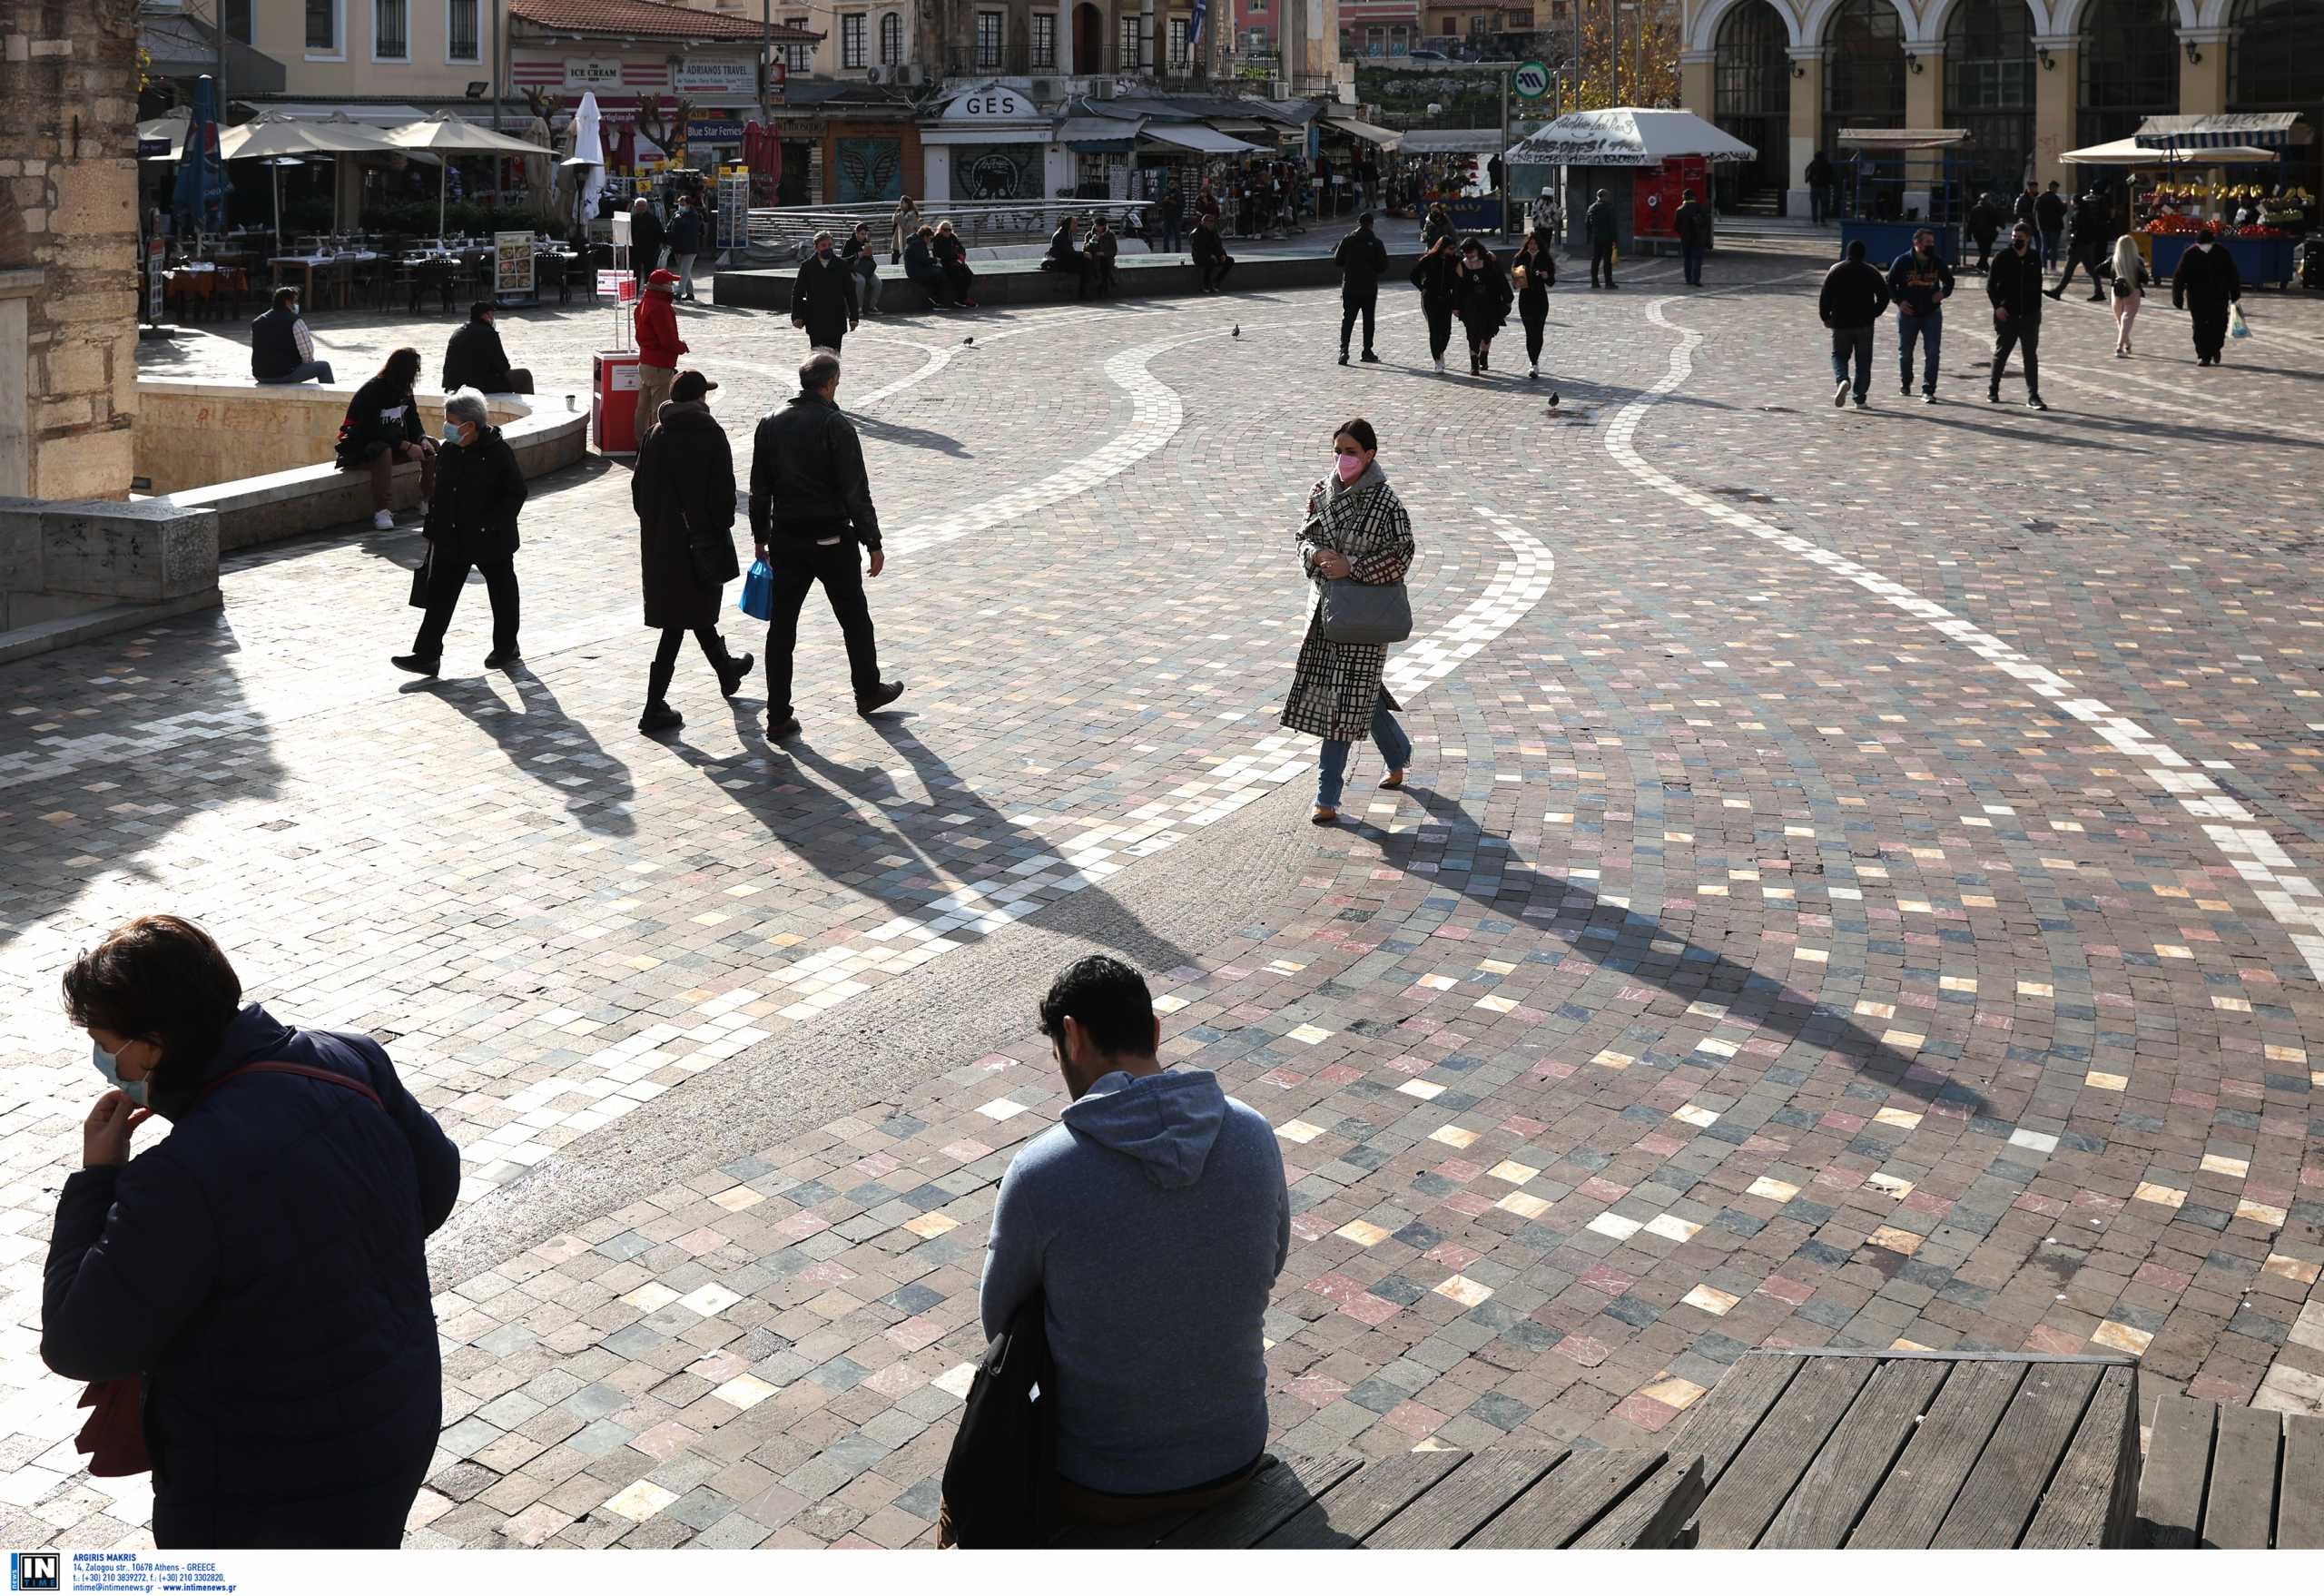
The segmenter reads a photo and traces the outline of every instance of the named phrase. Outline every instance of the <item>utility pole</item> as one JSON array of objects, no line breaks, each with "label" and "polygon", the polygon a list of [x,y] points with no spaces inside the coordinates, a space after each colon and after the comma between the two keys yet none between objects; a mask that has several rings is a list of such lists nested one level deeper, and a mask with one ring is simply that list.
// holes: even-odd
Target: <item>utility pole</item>
[{"label": "utility pole", "polygon": [[1622,104],[1620,79],[1621,58],[1620,26],[1620,0],[1607,0],[1609,15],[1610,33],[1609,54],[1610,106]]},{"label": "utility pole", "polygon": [[217,124],[222,128],[226,123],[228,110],[227,94],[228,90],[225,18],[223,9],[224,0],[213,0],[212,8],[214,55],[212,74],[217,102],[214,109]]},{"label": "utility pole", "polygon": [[[497,132],[500,129],[503,103],[504,64],[508,57],[507,44],[507,12],[505,0],[492,0],[494,25],[493,94],[493,128]],[[496,153],[492,158],[494,203],[496,212],[502,208],[505,162]]]},{"label": "utility pole", "polygon": [[772,0],[763,0],[762,34],[762,48],[759,75],[759,95],[760,119],[763,128],[771,123],[772,36]]}]

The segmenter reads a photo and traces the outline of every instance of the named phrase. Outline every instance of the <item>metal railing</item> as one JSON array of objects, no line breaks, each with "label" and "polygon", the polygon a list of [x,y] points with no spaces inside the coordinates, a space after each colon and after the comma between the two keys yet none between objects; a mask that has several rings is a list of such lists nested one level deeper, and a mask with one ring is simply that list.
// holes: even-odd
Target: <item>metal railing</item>
[{"label": "metal railing", "polygon": [[[987,247],[1046,240],[1065,216],[1082,222],[1101,215],[1118,222],[1126,211],[1150,209],[1150,202],[1132,200],[1063,199],[987,203],[927,202],[919,207],[923,226],[949,220],[966,246]],[[893,204],[869,204],[858,207],[791,207],[751,210],[749,220],[750,242],[754,250],[773,251],[780,260],[803,260],[811,251],[815,233],[828,229],[836,240],[844,241],[857,223],[867,225],[874,243],[884,252],[890,246],[894,213]]]}]

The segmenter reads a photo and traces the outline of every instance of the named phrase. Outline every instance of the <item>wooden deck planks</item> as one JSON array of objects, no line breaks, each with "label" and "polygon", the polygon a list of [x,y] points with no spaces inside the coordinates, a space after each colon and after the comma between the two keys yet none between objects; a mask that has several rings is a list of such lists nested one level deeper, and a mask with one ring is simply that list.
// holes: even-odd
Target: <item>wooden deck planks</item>
[{"label": "wooden deck planks", "polygon": [[1561,1548],[1569,1544],[1654,1473],[1666,1460],[1664,1453],[1639,1451],[1605,1451],[1576,1454],[1535,1483],[1463,1543],[1467,1548],[1516,1550]]},{"label": "wooden deck planks", "polygon": [[1800,1368],[1710,1491],[1698,1516],[1699,1544],[1705,1549],[1741,1549],[1752,1546],[1786,1501],[1798,1479],[1874,1373],[1876,1358],[1798,1359]]},{"label": "wooden deck planks", "polygon": [[2027,1549],[2073,1550],[2127,1544],[2137,1473],[2137,1385],[2135,1367],[2119,1367],[2103,1370],[2091,1402],[2021,1543]]},{"label": "wooden deck planks", "polygon": [[1232,1497],[1203,1512],[1158,1540],[1155,1544],[1177,1549],[1245,1549],[1273,1532],[1362,1467],[1363,1459],[1346,1454],[1324,1457],[1280,1459]]},{"label": "wooden deck planks", "polygon": [[2031,1365],[1997,1362],[1956,1364],[1903,1453],[1846,1542],[1849,1548],[1923,1549],[1929,1544]]},{"label": "wooden deck planks", "polygon": [[1657,1549],[1693,1543],[1688,1528],[1707,1492],[1701,1456],[1689,1454],[1672,1457],[1636,1488],[1625,1501],[1573,1542],[1575,1550]]},{"label": "wooden deck planks", "polygon": [[2277,1549],[2324,1550],[2324,1417],[2289,1414],[2286,1423],[2276,1534]]},{"label": "wooden deck planks", "polygon": [[2142,1544],[2163,1550],[2194,1547],[2200,1536],[2206,1484],[2209,1478],[2217,1413],[2216,1404],[2173,1394],[2163,1395],[2158,1404],[2142,1473],[2138,1508]]},{"label": "wooden deck planks", "polygon": [[1937,1549],[2004,1549],[2014,1546],[2032,1519],[2044,1488],[2084,1414],[2102,1372],[2096,1364],[2029,1365],[2019,1387],[1929,1545]]},{"label": "wooden deck planks", "polygon": [[1831,1549],[1839,1548],[1915,1433],[1915,1424],[1955,1364],[1919,1360],[1884,1363],[1816,1457],[1784,1505],[1757,1543],[1769,1549]]},{"label": "wooden deck planks", "polygon": [[2267,1549],[2272,1537],[2275,1494],[2283,1417],[2277,1412],[2240,1407],[2221,1408],[2201,1541],[2203,1546],[2228,1549]]},{"label": "wooden deck planks", "polygon": [[1793,1379],[1812,1361],[1768,1354],[1747,1354],[1688,1412],[1682,1427],[1671,1436],[1671,1450],[1702,1454],[1706,1482],[1715,1486]]},{"label": "wooden deck planks", "polygon": [[1472,1454],[1461,1451],[1405,1453],[1374,1460],[1256,1543],[1266,1551],[1354,1547],[1454,1471],[1472,1462]]},{"label": "wooden deck planks", "polygon": [[1403,1510],[1366,1540],[1365,1545],[1376,1549],[1441,1550],[1458,1547],[1509,1503],[1568,1457],[1564,1450],[1487,1452],[1475,1457]]}]

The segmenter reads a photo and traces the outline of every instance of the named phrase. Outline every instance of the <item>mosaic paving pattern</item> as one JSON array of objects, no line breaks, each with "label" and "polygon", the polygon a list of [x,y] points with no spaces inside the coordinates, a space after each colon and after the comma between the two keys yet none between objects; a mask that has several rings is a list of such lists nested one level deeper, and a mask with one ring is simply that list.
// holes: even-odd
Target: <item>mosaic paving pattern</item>
[{"label": "mosaic paving pattern", "polygon": [[[2139,1351],[2153,1394],[2324,1408],[2324,1015],[2310,945],[2319,898],[2315,444],[2293,422],[2324,359],[2324,315],[2265,300],[2269,361],[2218,372],[2230,419],[2166,426],[2159,405],[2197,379],[2162,315],[2129,371],[2097,367],[2102,318],[2053,317],[2052,416],[1987,410],[1968,338],[1948,349],[1947,406],[1832,413],[1798,260],[1721,253],[1709,295],[1563,293],[1551,305],[1558,412],[1530,385],[1328,366],[1332,295],[1023,315],[893,326],[850,350],[895,565],[872,602],[916,717],[879,730],[828,712],[782,760],[697,682],[669,747],[631,733],[642,673],[624,474],[588,468],[536,498],[524,555],[529,670],[399,691],[399,572],[416,538],[350,533],[234,562],[225,615],[0,670],[0,1042],[9,1062],[0,1109],[0,1523],[23,1543],[136,1544],[145,1509],[136,1486],[76,1474],[68,1389],[36,1364],[37,1276],[60,1158],[91,1089],[52,1002],[55,969],[108,921],[162,899],[214,923],[280,1012],[378,1032],[461,1144],[472,1197],[694,1076],[1062,897],[1200,862],[1204,827],[1257,803],[1297,825],[1314,746],[1273,726],[1302,617],[1281,552],[1332,423],[1368,415],[1421,532],[1420,635],[1392,665],[1419,751],[1413,791],[1364,785],[1248,931],[1204,948],[1144,939],[1171,1059],[1210,1068],[1277,1126],[1293,1180],[1295,1244],[1268,1320],[1276,1434],[1295,1449],[1634,1442],[1669,1424],[1748,1345],[1827,1344]],[[1000,1172],[1065,1100],[1033,1039],[604,1216],[444,1291],[448,1425],[414,1544],[924,1544],[970,1358],[982,1233]],[[792,342],[722,316],[730,428],[779,393]],[[803,656],[803,703],[844,685],[821,624]],[[526,336],[578,359],[595,320],[543,318]],[[1415,361],[1411,317],[1384,322],[1383,350]],[[325,324],[332,352],[396,333]]]}]

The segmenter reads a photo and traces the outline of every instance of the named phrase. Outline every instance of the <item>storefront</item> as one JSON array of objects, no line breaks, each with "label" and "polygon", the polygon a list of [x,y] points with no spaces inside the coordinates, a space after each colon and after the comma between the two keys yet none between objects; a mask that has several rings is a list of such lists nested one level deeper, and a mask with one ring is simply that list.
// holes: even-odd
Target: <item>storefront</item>
[{"label": "storefront", "polygon": [[1078,180],[1078,156],[1059,140],[1059,121],[1017,90],[988,85],[959,94],[918,128],[924,156],[926,198],[936,202],[982,203],[1045,200],[1062,191],[1070,192]]}]

